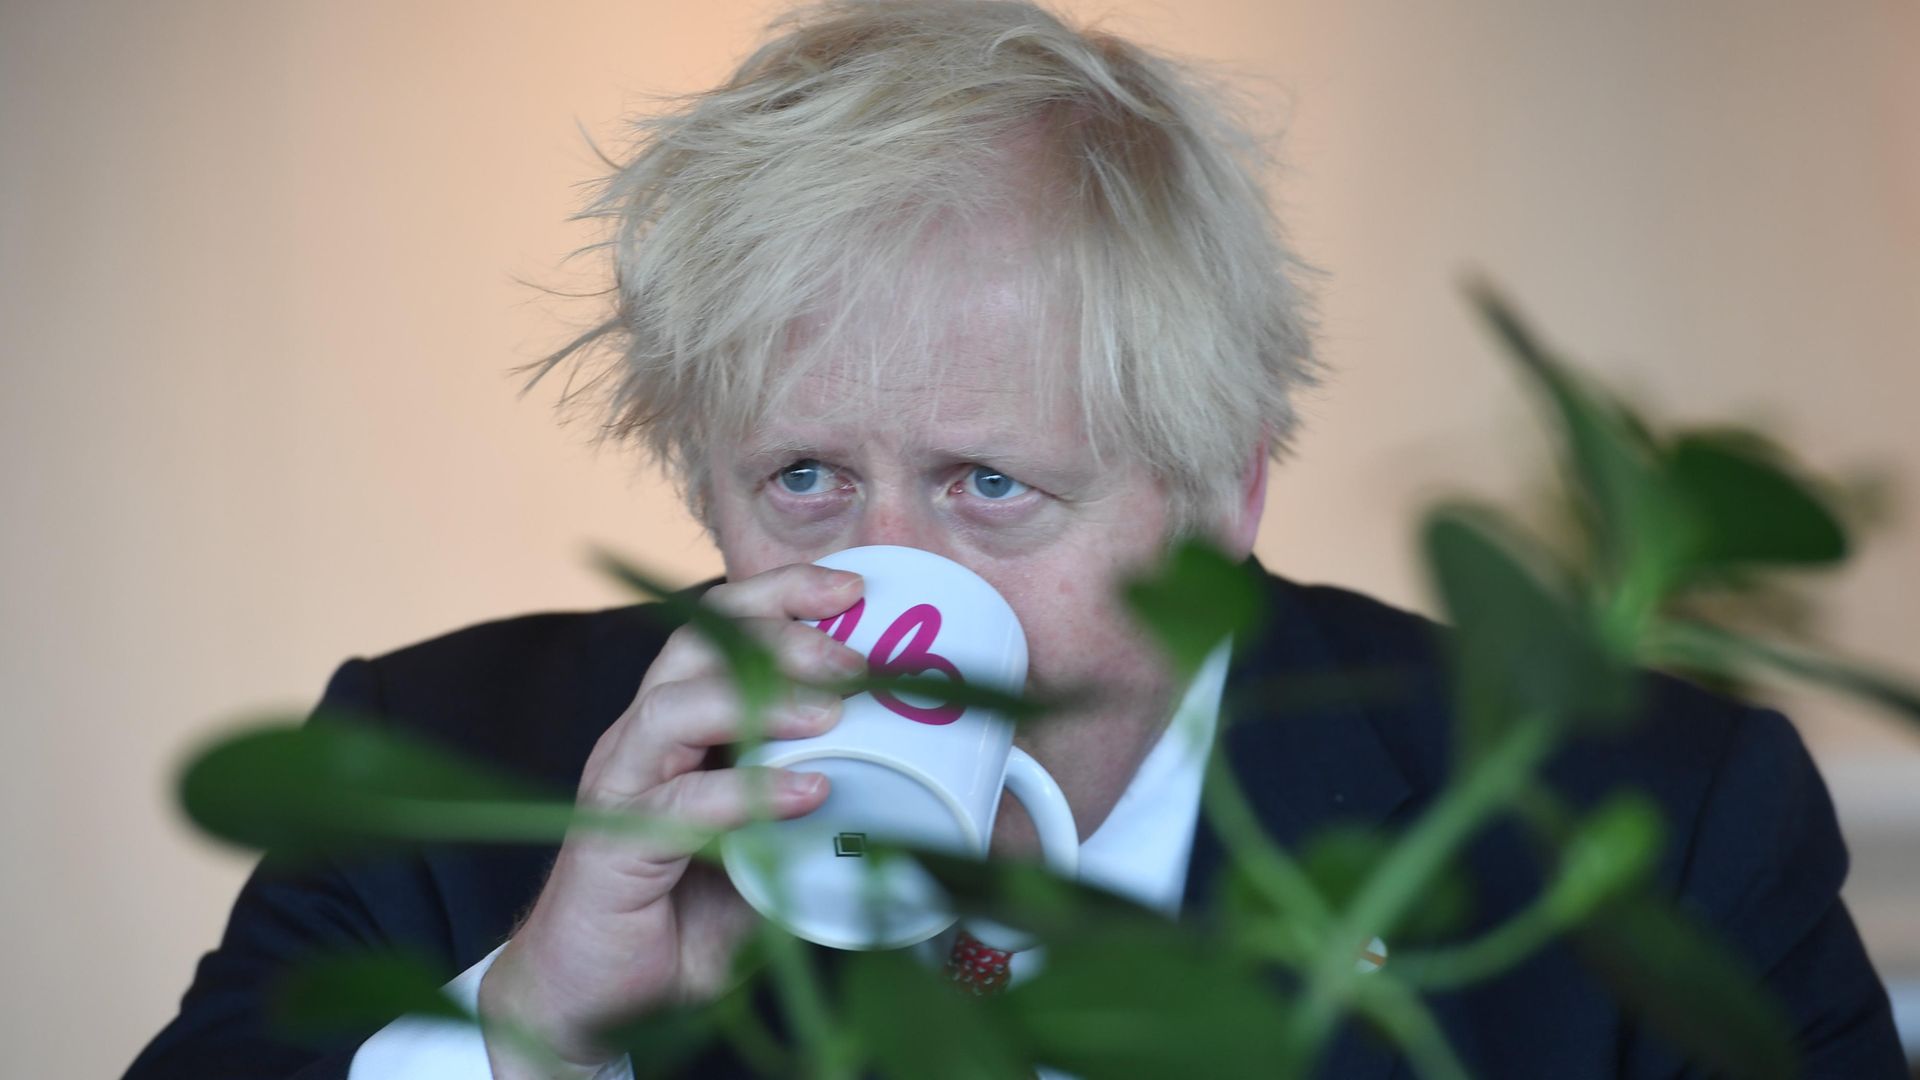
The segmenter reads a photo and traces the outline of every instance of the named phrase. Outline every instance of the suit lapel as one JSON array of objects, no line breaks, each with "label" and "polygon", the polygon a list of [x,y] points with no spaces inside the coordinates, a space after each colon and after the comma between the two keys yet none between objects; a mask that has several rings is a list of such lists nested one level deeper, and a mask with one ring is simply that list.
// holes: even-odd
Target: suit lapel
[{"label": "suit lapel", "polygon": [[[1270,836],[1291,851],[1328,825],[1379,826],[1408,800],[1412,791],[1377,731],[1372,712],[1393,705],[1341,692],[1335,679],[1360,661],[1337,655],[1316,619],[1305,588],[1269,576],[1267,624],[1262,632],[1238,652],[1229,672],[1217,738],[1234,777]],[[1224,852],[1204,813],[1199,822],[1185,890],[1185,910],[1196,910],[1212,902]]]},{"label": "suit lapel", "polygon": [[[1340,693],[1332,681],[1357,659],[1338,655],[1316,617],[1307,589],[1268,575],[1266,628],[1237,653],[1230,670],[1216,739],[1233,776],[1271,839],[1294,854],[1316,833],[1332,825],[1379,827],[1408,800],[1412,791],[1381,739],[1365,700]],[[1395,1071],[1399,1059],[1380,1042],[1346,1026],[1319,1057],[1320,1076],[1379,1080]],[[1188,918],[1210,914],[1226,859],[1224,847],[1203,809],[1197,826],[1182,907]]]}]

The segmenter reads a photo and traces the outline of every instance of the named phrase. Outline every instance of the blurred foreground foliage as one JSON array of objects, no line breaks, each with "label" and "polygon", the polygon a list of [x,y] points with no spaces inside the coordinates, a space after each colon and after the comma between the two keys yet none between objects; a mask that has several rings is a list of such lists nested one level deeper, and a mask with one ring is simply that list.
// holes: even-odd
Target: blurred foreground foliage
[{"label": "blurred foreground foliage", "polygon": [[[1763,1079],[1797,1074],[1784,1017],[1732,952],[1649,885],[1665,827],[1652,803],[1624,792],[1577,813],[1542,780],[1541,764],[1571,737],[1637,723],[1645,668],[1676,668],[1741,682],[1778,676],[1824,684],[1920,720],[1920,695],[1902,680],[1699,619],[1695,597],[1764,589],[1776,570],[1836,565],[1849,554],[1849,537],[1819,484],[1802,476],[1779,447],[1752,433],[1722,428],[1659,432],[1552,354],[1489,287],[1473,285],[1472,302],[1538,393],[1561,441],[1565,502],[1578,529],[1578,560],[1526,535],[1514,518],[1488,506],[1453,501],[1432,508],[1419,526],[1427,572],[1448,618],[1456,768],[1448,786],[1410,827],[1394,835],[1340,830],[1288,851],[1265,835],[1214,743],[1203,809],[1228,851],[1217,911],[1176,924],[1118,898],[1029,867],[912,851],[962,910],[1034,931],[1048,950],[1043,972],[1001,996],[968,998],[903,952],[850,953],[829,985],[798,941],[768,923],[737,959],[741,980],[720,1000],[636,1016],[609,1029],[609,1044],[631,1048],[640,1075],[668,1075],[714,1040],[726,1039],[770,1074],[845,1078],[876,1069],[892,1077],[1028,1077],[1039,1062],[1090,1077],[1282,1077],[1310,1072],[1340,1024],[1355,1017],[1396,1044],[1427,1078],[1467,1075],[1423,997],[1493,978],[1570,934],[1620,1001],[1709,1071]],[[492,840],[558,844],[572,827],[631,834],[682,826],[632,815],[584,812],[398,733],[348,717],[318,715],[255,726],[206,748],[187,765],[178,790],[190,818],[212,835],[286,859],[430,842]],[[448,974],[401,953],[319,956],[286,977],[273,1013],[294,1037],[366,1028],[401,1012],[460,1017],[438,988]],[[1188,675],[1224,636],[1251,634],[1262,616],[1256,572],[1191,543],[1126,589],[1126,603]],[[1470,940],[1422,946],[1472,903],[1455,863],[1463,847],[1493,822],[1516,819],[1538,837],[1552,867],[1541,893],[1506,922]],[[729,621],[608,554],[601,567],[704,631],[731,666],[753,711],[787,690],[768,651]],[[935,679],[868,679],[834,687],[843,692],[886,687],[987,707],[1029,723],[1061,703],[1005,698]],[[763,981],[805,1030],[793,1046],[770,1035],[748,1001]],[[1355,947],[1378,936],[1404,943],[1385,967],[1363,973]],[[1309,698],[1380,692],[1363,679],[1295,690]]]}]

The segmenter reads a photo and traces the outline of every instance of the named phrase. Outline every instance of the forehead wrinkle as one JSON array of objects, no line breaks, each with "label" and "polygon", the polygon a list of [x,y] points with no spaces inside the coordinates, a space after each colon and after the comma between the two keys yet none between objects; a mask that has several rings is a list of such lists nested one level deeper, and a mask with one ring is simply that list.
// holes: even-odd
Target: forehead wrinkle
[{"label": "forehead wrinkle", "polygon": [[[942,298],[947,310],[941,332],[911,348],[878,350],[857,333],[853,340],[816,335],[807,348],[791,353],[786,375],[758,407],[759,417],[739,441],[762,458],[780,453],[838,459],[880,449],[919,467],[925,462],[980,461],[1010,470],[1083,473],[1093,465],[1090,433],[1072,390],[1039,369],[1053,349],[1037,353],[1041,336],[995,273],[963,275],[973,287]],[[868,308],[862,314],[880,324],[885,316]]]},{"label": "forehead wrinkle", "polygon": [[763,410],[757,427],[784,441],[856,431],[858,442],[885,435],[921,448],[947,442],[971,448],[1021,440],[1029,433],[1060,431],[1074,419],[1056,406],[1051,417],[1041,415],[1042,404],[1030,387],[998,381],[988,365],[957,363],[930,379],[894,378],[878,385],[832,370],[809,372]]}]

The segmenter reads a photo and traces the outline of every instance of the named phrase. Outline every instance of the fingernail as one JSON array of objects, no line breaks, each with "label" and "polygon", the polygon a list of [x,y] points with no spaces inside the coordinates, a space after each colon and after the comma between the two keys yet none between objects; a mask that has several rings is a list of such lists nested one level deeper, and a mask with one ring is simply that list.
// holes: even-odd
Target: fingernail
[{"label": "fingernail", "polygon": [[855,650],[843,645],[836,645],[828,650],[828,662],[837,670],[849,675],[865,674],[867,666],[866,659]]},{"label": "fingernail", "polygon": [[831,574],[831,579],[828,586],[837,591],[847,591],[864,579],[858,574],[850,571],[834,570]]},{"label": "fingernail", "polygon": [[823,774],[781,770],[778,782],[783,794],[809,797],[817,793],[824,786],[826,779]]},{"label": "fingernail", "polygon": [[795,691],[793,702],[794,717],[807,727],[813,727],[827,718],[839,704],[840,700],[836,695],[808,687],[803,687]]}]

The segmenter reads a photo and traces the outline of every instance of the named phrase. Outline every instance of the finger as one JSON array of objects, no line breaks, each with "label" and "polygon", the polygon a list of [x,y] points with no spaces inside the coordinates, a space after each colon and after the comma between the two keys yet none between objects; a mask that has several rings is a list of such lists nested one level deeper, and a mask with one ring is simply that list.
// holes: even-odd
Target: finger
[{"label": "finger", "polygon": [[830,636],[813,623],[781,619],[756,618],[744,620],[740,624],[775,655],[780,671],[791,679],[820,683],[842,680],[865,674],[867,670],[866,658],[856,650]]},{"label": "finger", "polygon": [[830,781],[822,774],[763,767],[739,767],[686,773],[654,789],[630,808],[687,828],[687,834],[651,836],[634,841],[634,855],[651,862],[666,863],[689,857],[703,845],[707,836],[740,828],[761,815],[776,821],[801,816],[817,808],[830,793]]},{"label": "finger", "polygon": [[[708,591],[701,601],[771,648],[780,640],[776,624],[827,619],[844,611],[859,600],[865,584],[859,575],[807,564],[791,564],[736,582],[721,583]],[[701,627],[691,623],[677,628],[669,637],[648,673],[645,685],[678,680],[725,666],[722,654]],[[843,657],[840,669],[788,671],[792,677],[841,677],[862,672]]]},{"label": "finger", "polygon": [[721,613],[741,618],[762,617],[813,620],[825,619],[843,612],[859,599],[863,590],[863,580],[858,574],[803,563],[783,566],[734,582],[724,582],[707,591],[701,602]]},{"label": "finger", "polygon": [[[609,774],[608,788],[624,795],[642,792],[649,771],[639,766],[643,759],[630,748],[640,715],[652,693],[661,686],[725,669],[718,652],[692,624],[675,629],[648,669],[629,707],[598,739],[582,776],[581,793],[588,791],[599,772]],[[859,575],[806,564],[793,564],[709,589],[703,600],[717,611],[743,618],[791,624],[794,619],[825,619],[845,610],[857,601],[865,585]],[[826,664],[827,672],[812,676],[828,678],[863,672],[865,665],[858,655],[814,629],[782,626],[775,631],[788,644],[785,661],[801,668],[794,675],[810,677],[804,657],[810,650]]]},{"label": "finger", "polygon": [[[725,676],[711,676],[658,686],[642,702],[629,732],[616,743],[607,759],[598,787],[612,798],[630,797],[700,767],[708,747],[743,740],[749,733],[743,698],[737,687]],[[762,737],[788,739],[819,735],[837,723],[841,713],[841,699],[831,692],[798,686],[762,712],[756,733]]]},{"label": "finger", "polygon": [[[735,625],[774,655],[779,671],[791,680],[824,683],[847,679],[867,673],[866,659],[860,653],[823,632],[814,623],[782,618],[753,618],[736,619]],[[694,631],[695,640],[683,643],[673,663],[682,679],[727,672],[728,667],[722,655],[710,640]],[[655,684],[669,680],[657,677]]]},{"label": "finger", "polygon": [[704,630],[693,624],[687,624],[679,627],[670,634],[648,669],[628,713],[636,710],[642,697],[658,685],[698,677],[711,672],[726,670],[725,658]]},{"label": "finger", "polygon": [[[602,737],[588,763],[595,774],[604,774],[603,783],[624,798],[699,766],[706,747],[747,738],[743,696],[716,656],[710,666],[679,680],[660,682],[650,673],[631,706]],[[782,619],[750,619],[741,624],[766,643],[782,671],[797,682],[829,685],[865,673],[867,664],[860,654],[810,625]],[[798,738],[821,733],[838,719],[838,697],[826,691],[791,685],[769,708],[756,732],[762,737]]]}]

